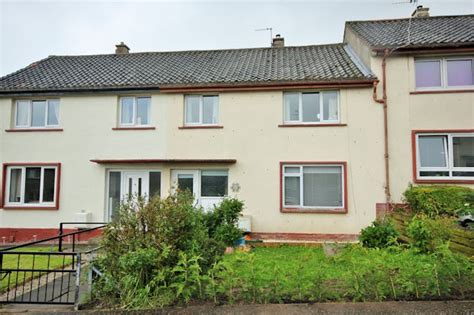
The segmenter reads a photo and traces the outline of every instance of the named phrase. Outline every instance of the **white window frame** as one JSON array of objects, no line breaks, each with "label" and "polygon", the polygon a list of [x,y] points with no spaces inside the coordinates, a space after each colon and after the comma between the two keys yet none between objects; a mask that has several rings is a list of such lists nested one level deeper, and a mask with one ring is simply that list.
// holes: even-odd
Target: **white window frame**
[{"label": "white window frame", "polygon": [[124,173],[130,173],[134,172],[141,173],[147,173],[147,185],[149,185],[150,172],[160,172],[160,196],[163,196],[163,170],[159,168],[145,169],[140,169],[132,168],[128,169],[120,168],[119,169],[111,168],[106,170],[106,181],[105,186],[106,184],[105,195],[105,216],[109,221],[112,217],[112,210],[110,207],[109,193],[110,173],[113,172],[120,172],[121,176],[120,181],[120,198],[123,200],[124,187],[125,183],[124,178]]},{"label": "white window frame", "polygon": [[[185,95],[184,110],[184,125],[187,126],[217,126],[219,123],[219,116],[220,98],[218,94],[187,94],[189,95]],[[217,97],[216,121],[215,123],[203,123],[203,98],[205,97]],[[188,105],[187,107],[188,98],[190,97],[199,97],[199,122],[187,122],[186,118],[187,116],[187,111]]]},{"label": "white window frame", "polygon": [[[4,200],[5,206],[10,207],[16,207],[20,208],[27,207],[39,207],[37,208],[46,207],[56,207],[57,190],[59,185],[58,180],[58,166],[54,165],[23,165],[19,166],[13,165],[6,167],[6,186]],[[24,203],[25,196],[26,174],[26,168],[41,168],[40,183],[40,189],[39,193],[40,197],[40,201],[37,203]],[[55,179],[54,188],[53,201],[49,202],[43,202],[44,170],[47,169],[55,169]],[[11,169],[21,169],[21,183],[20,202],[10,202]]]},{"label": "white window frame", "polygon": [[[19,99],[15,101],[14,116],[14,120],[13,125],[15,129],[42,129],[53,128],[58,127],[60,123],[59,112],[58,115],[58,124],[48,124],[48,120],[49,104],[50,101],[57,101],[60,109],[60,100],[56,98],[54,99]],[[32,112],[33,102],[46,102],[45,111],[45,126],[32,126],[32,119],[33,117]],[[28,125],[17,125],[18,119],[18,102],[29,102],[28,109]]]},{"label": "white window frame", "polygon": [[[320,124],[322,125],[327,124],[331,124],[340,123],[341,118],[340,103],[340,90],[325,90],[321,91],[296,92],[283,92],[283,124],[296,124],[309,125]],[[319,102],[320,116],[321,116],[319,121],[305,122],[303,120],[303,113],[302,94],[319,94]],[[337,92],[337,103],[338,119],[334,120],[324,120],[324,113],[323,96],[325,92]],[[292,95],[298,95],[299,115],[298,120],[286,120],[286,101],[285,99],[286,95]]]},{"label": "white window frame", "polygon": [[[282,207],[288,209],[315,210],[346,210],[345,197],[345,170],[345,165],[337,163],[331,164],[297,164],[285,163],[281,165],[282,169],[281,187],[282,191]],[[304,193],[303,167],[341,167],[341,174],[342,202],[341,206],[336,207],[320,206],[303,206],[304,200],[303,191]],[[289,205],[285,204],[285,177],[299,177],[300,182],[300,205]],[[288,167],[299,168],[299,173],[286,173],[286,168]]]},{"label": "white window frame", "polygon": [[[224,198],[228,197],[229,191],[229,173],[228,169],[200,169],[198,175],[199,194],[199,198],[202,199],[209,199]],[[225,172],[227,177],[227,194],[224,196],[202,196],[202,173],[207,171],[223,172]]]},{"label": "white window frame", "polygon": [[[152,105],[150,96],[123,96],[119,98],[119,126],[122,127],[138,127],[151,126],[151,109]],[[150,100],[147,113],[148,117],[148,124],[138,124],[137,119],[137,99],[141,99],[142,98],[146,98]],[[132,99],[133,101],[133,106],[132,123],[123,123],[122,120],[122,100],[124,99]]]},{"label": "white window frame", "polygon": [[[474,180],[474,176],[453,176],[452,173],[455,172],[474,172],[474,168],[466,167],[454,167],[453,144],[453,138],[462,137],[474,137],[474,133],[416,133],[416,164],[417,170],[416,175],[416,179],[421,181],[426,180],[437,180],[441,181],[446,180],[458,180],[462,181],[469,180]],[[420,136],[443,136],[447,137],[447,141],[446,145],[445,150],[446,167],[422,167],[421,164],[420,154],[419,141]],[[421,172],[437,172],[435,171],[443,172],[447,172],[450,174],[447,176],[420,176]]]},{"label": "white window frame", "polygon": [[[455,57],[449,57],[415,58],[414,61],[414,65],[415,81],[414,79],[415,90],[420,91],[446,90],[472,89],[474,89],[474,81],[473,85],[455,86],[448,86],[447,67],[448,61],[465,60],[470,60],[474,65],[474,56],[457,56]],[[440,66],[441,86],[427,87],[416,87],[416,62],[429,62],[440,61]]]}]

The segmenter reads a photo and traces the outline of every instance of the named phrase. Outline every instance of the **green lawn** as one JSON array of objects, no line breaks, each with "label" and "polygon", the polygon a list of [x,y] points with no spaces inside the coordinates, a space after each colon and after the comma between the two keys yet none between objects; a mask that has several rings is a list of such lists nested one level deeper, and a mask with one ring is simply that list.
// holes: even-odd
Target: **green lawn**
[{"label": "green lawn", "polygon": [[[3,263],[2,267],[5,269],[16,268],[33,268],[33,255],[20,255],[20,259],[18,263],[18,255],[6,254],[3,257]],[[67,265],[71,263],[71,259],[69,256],[51,255],[49,259],[49,269],[62,268],[63,264]],[[16,283],[18,276],[18,284],[22,283],[23,279],[27,280],[33,277],[38,277],[39,273],[29,273],[21,272],[17,273],[12,271],[10,278],[10,287],[12,287],[12,283]],[[33,247],[21,248],[17,250],[13,250],[12,253],[19,252],[53,252],[58,249],[55,247],[48,246],[46,247]],[[35,269],[48,269],[48,255],[35,255],[34,264]],[[8,276],[0,280],[0,292],[5,291],[8,284]],[[1,272],[0,278],[6,275]]]},{"label": "green lawn", "polygon": [[461,298],[474,298],[474,264],[464,257],[447,254],[427,255],[417,253],[411,250],[402,250],[398,249],[388,250],[367,249],[356,245],[348,245],[338,254],[332,257],[326,257],[321,247],[288,246],[274,247],[258,247],[249,253],[239,252],[225,256],[224,263],[228,268],[221,274],[224,284],[221,292],[228,301],[242,301],[256,303],[283,302],[351,300],[377,300]]}]

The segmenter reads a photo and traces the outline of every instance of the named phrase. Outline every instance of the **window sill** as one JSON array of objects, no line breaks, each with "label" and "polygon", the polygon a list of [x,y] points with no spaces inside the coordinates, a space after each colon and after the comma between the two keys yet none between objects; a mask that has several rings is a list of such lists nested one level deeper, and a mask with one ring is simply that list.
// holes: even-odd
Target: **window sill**
[{"label": "window sill", "polygon": [[43,206],[45,207],[39,206],[35,207],[29,206],[3,206],[2,210],[21,210],[19,211],[26,210],[57,210],[60,208],[53,206]]},{"label": "window sill", "polygon": [[280,212],[285,213],[303,213],[307,214],[311,213],[316,214],[347,214],[347,209],[339,209],[341,208],[334,209],[329,209],[331,208],[325,209],[319,209],[299,208],[282,208],[281,207]]},{"label": "window sill", "polygon": [[179,129],[222,129],[225,127],[218,125],[203,125],[201,126],[181,126],[177,128]]},{"label": "window sill", "polygon": [[61,128],[26,128],[22,129],[6,129],[5,132],[61,132],[64,130]]},{"label": "window sill", "polygon": [[155,130],[156,128],[157,127],[149,126],[147,127],[118,127],[112,128],[112,130],[117,131],[135,130]]},{"label": "window sill", "polygon": [[468,180],[458,179],[432,179],[416,179],[415,178],[414,183],[423,184],[474,184],[474,180],[466,179]]},{"label": "window sill", "polygon": [[410,95],[427,94],[440,94],[459,93],[474,93],[474,89],[462,89],[456,90],[452,89],[447,89],[445,90],[424,90],[414,91],[410,92]]},{"label": "window sill", "polygon": [[277,126],[279,127],[342,127],[347,126],[347,124],[337,123],[333,124],[281,124]]}]

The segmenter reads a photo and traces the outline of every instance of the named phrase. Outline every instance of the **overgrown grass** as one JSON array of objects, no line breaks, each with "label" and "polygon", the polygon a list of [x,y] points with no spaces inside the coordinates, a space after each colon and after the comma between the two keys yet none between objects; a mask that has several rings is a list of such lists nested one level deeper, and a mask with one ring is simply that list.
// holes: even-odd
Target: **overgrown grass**
[{"label": "overgrown grass", "polygon": [[398,247],[387,249],[368,249],[355,245],[349,245],[334,257],[326,257],[322,249],[315,247],[285,246],[274,248],[257,247],[252,253],[238,253],[225,256],[224,263],[227,267],[226,272],[232,271],[233,279],[232,289],[225,285],[226,280],[224,275],[223,289],[219,290],[219,299],[229,302],[242,301],[253,303],[269,303],[348,300],[359,301],[450,299],[464,299],[473,297],[474,279],[473,263],[462,257],[443,249],[433,254],[421,254],[410,249],[402,249]]},{"label": "overgrown grass", "polygon": [[[25,269],[33,267],[33,255],[20,255],[20,259],[18,262],[18,255],[6,254],[3,257],[3,261],[2,268],[7,269],[23,268]],[[51,255],[49,259],[49,269],[61,268],[63,265],[69,265],[72,259],[68,256]],[[18,283],[21,283],[33,277],[39,277],[38,273],[31,274],[33,273],[18,272],[20,273],[13,272],[10,277],[10,288],[12,285],[12,281],[16,283],[16,277],[18,277]],[[56,251],[56,248],[49,246],[43,247],[31,247],[21,248],[17,250],[13,250],[12,253],[19,252],[30,252],[34,253],[39,252],[52,252]],[[34,269],[48,269],[48,255],[36,255],[34,261]],[[0,292],[4,292],[8,285],[8,276],[0,280]],[[5,273],[1,273],[0,277],[4,277]]]}]

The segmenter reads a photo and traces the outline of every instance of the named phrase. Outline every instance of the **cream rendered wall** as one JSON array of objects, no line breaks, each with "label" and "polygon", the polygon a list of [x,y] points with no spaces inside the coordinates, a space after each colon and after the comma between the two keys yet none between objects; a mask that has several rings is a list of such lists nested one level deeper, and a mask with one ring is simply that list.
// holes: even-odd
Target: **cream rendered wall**
[{"label": "cream rendered wall", "polygon": [[[145,131],[113,131],[111,127],[117,127],[118,96],[70,96],[60,97],[60,127],[65,129],[61,132],[21,132],[7,133],[3,130],[10,128],[10,114],[13,107],[11,99],[2,99],[0,105],[2,113],[1,138],[3,157],[1,162],[62,162],[61,174],[60,209],[48,211],[36,210],[0,210],[0,222],[2,227],[56,227],[59,222],[74,220],[74,214],[83,209],[93,212],[93,221],[103,221],[104,205],[105,173],[103,167],[89,161],[94,158],[139,158],[145,155],[157,158],[163,157],[166,139],[163,132]],[[151,111],[152,119],[158,125],[167,125],[163,113],[158,113],[158,108],[153,107]]]},{"label": "cream rendered wall", "polygon": [[[414,56],[391,55],[387,60],[387,80],[389,140],[390,165],[392,198],[394,202],[400,202],[404,191],[413,180],[412,171],[412,145],[411,134],[412,130],[474,129],[474,92],[431,94],[409,94],[415,90]],[[378,78],[382,77],[381,65],[382,57],[371,57],[371,68]],[[379,84],[379,96],[381,96],[381,88],[382,84]]]},{"label": "cream rendered wall", "polygon": [[[341,91],[342,123],[348,123],[347,127],[278,128],[283,119],[283,92],[224,93],[220,95],[220,121],[224,128],[215,130],[171,130],[170,134],[173,141],[169,143],[169,156],[191,158],[195,156],[233,158],[237,159],[237,164],[230,169],[229,178],[230,183],[240,183],[241,189],[237,196],[245,200],[247,208],[245,212],[253,217],[253,230],[261,232],[349,233],[357,233],[375,217],[375,203],[383,201],[383,166],[381,108],[371,101],[371,89],[350,89]],[[279,212],[279,161],[348,161],[348,178],[349,208],[348,214],[291,214]],[[177,110],[171,120],[182,122],[183,112],[182,95],[176,95],[174,106]]]},{"label": "cream rendered wall", "polygon": [[[162,169],[162,195],[166,194],[170,188],[171,169],[229,168],[229,186],[233,183],[239,183],[241,188],[237,196],[246,202],[245,214],[252,215],[252,229],[259,232],[316,233],[357,233],[375,218],[375,203],[383,201],[383,142],[382,107],[371,100],[371,88],[341,89],[341,119],[347,126],[331,127],[281,128],[283,108],[283,92],[235,92],[219,93],[219,123],[224,129],[178,129],[183,123],[184,98],[183,94],[152,94],[152,123],[157,130],[137,131],[112,131],[117,124],[118,97],[114,95],[72,96],[61,97],[60,112],[60,122],[63,132],[6,133],[2,130],[10,128],[11,99],[0,99],[2,162],[62,162],[60,209],[56,211],[36,211],[0,210],[0,223],[2,227],[56,227],[60,221],[73,220],[76,212],[85,209],[93,213],[93,219],[99,221],[104,220],[106,169]],[[280,213],[280,161],[348,161],[348,214],[298,214]],[[238,160],[235,165],[116,165],[112,167],[95,164],[88,161],[93,158],[110,159],[178,158],[182,159],[231,158]]]}]

